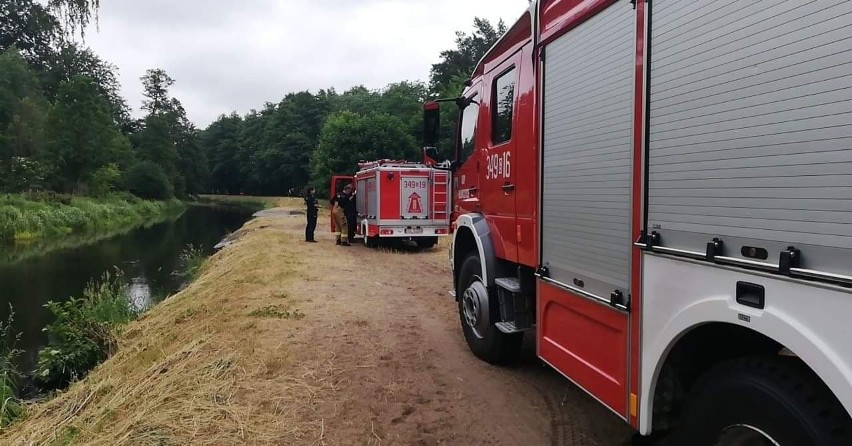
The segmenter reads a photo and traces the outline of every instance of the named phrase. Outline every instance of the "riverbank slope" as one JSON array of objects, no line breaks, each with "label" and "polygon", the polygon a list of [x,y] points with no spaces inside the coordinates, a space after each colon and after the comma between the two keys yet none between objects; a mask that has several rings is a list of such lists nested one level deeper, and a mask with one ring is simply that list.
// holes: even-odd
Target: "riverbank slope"
[{"label": "riverbank slope", "polygon": [[522,364],[502,369],[479,362],[469,353],[459,332],[457,308],[446,292],[452,286],[447,264],[446,243],[434,250],[344,248],[333,246],[332,236],[323,229],[328,213],[320,214],[319,244],[303,243],[304,216],[291,216],[287,209],[302,209],[300,199],[282,199],[278,204],[288,208],[250,221],[238,233],[233,244],[210,258],[193,284],[131,323],[121,336],[119,353],[53,400],[28,407],[26,417],[0,436],[0,444],[178,445],[279,444],[532,444],[612,445],[623,441],[626,433],[617,419],[575,387],[534,359],[530,349]]}]

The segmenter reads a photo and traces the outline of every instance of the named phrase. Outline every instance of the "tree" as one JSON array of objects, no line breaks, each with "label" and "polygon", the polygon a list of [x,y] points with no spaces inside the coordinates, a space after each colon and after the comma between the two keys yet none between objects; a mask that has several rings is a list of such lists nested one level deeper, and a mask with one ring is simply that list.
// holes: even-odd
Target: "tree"
[{"label": "tree", "polygon": [[124,182],[124,186],[133,194],[141,198],[147,199],[164,200],[173,197],[173,190],[171,182],[161,167],[155,163],[148,161],[141,161],[130,168],[125,175]]},{"label": "tree", "polygon": [[9,123],[20,100],[26,97],[39,98],[42,94],[36,77],[20,54],[13,48],[0,52],[0,129],[4,129]]},{"label": "tree", "polygon": [[291,188],[304,188],[310,179],[309,171],[311,155],[316,147],[326,118],[330,111],[330,105],[322,95],[314,95],[306,91],[296,93],[290,93],[279,103],[272,115],[265,135],[264,146],[257,154],[256,165],[262,177],[257,180],[263,181],[268,194],[284,194]]},{"label": "tree", "polygon": [[143,108],[150,113],[143,121],[142,126],[134,135],[140,158],[154,162],[161,167],[169,179],[176,195],[182,196],[203,191],[208,171],[207,160],[198,142],[198,133],[193,124],[188,120],[185,110],[179,100],[170,96],[169,89],[175,82],[163,69],[149,69],[142,78],[144,93],[147,99],[143,102]]},{"label": "tree", "polygon": [[144,95],[147,99],[143,100],[142,109],[147,111],[153,114],[160,113],[175,112],[174,107],[175,103],[169,95],[169,88],[174,85],[175,80],[168,75],[163,69],[150,69],[139,79],[143,82]]},{"label": "tree", "polygon": [[5,148],[11,155],[35,158],[42,158],[47,144],[46,129],[47,114],[50,107],[43,98],[37,96],[33,97],[28,96],[20,100],[13,110],[13,116],[3,135]]},{"label": "tree", "polygon": [[82,37],[85,37],[85,27],[94,19],[96,22],[98,18],[99,0],[48,0],[47,4],[51,10],[55,12],[64,22],[65,28],[67,34],[72,34],[79,30]]},{"label": "tree", "polygon": [[263,179],[258,168],[258,154],[263,148],[266,142],[266,134],[271,122],[271,118],[276,109],[275,104],[267,102],[261,111],[252,110],[245,118],[239,133],[239,150],[237,154],[237,163],[239,171],[243,178],[242,192],[260,194],[266,193],[262,186]]},{"label": "tree", "polygon": [[469,35],[459,30],[456,34],[456,48],[440,52],[441,61],[432,65],[430,73],[430,89],[433,94],[442,94],[451,97],[458,96],[461,92],[459,80],[467,79],[471,75],[477,64],[487,51],[507,30],[504,23],[501,19],[495,28],[488,20],[476,17],[474,21],[474,31]]},{"label": "tree", "polygon": [[37,65],[53,52],[52,45],[61,40],[62,34],[59,21],[50,13],[48,9],[33,0],[0,0],[0,51],[16,47],[28,61]]},{"label": "tree", "polygon": [[414,139],[407,131],[405,125],[399,118],[385,114],[361,115],[350,112],[338,112],[328,118],[322,131],[319,144],[311,159],[311,168],[315,185],[320,192],[328,193],[328,179],[334,174],[354,174],[357,170],[358,161],[384,159],[412,159],[418,155]]},{"label": "tree", "polygon": [[239,115],[233,113],[227,116],[222,115],[200,134],[200,145],[205,152],[209,162],[210,168],[209,190],[215,193],[238,194],[243,188],[244,181],[240,174],[239,157],[239,138],[243,120]]},{"label": "tree", "polygon": [[81,75],[88,77],[94,81],[98,88],[100,94],[107,100],[110,105],[111,114],[116,125],[126,133],[129,132],[131,124],[130,111],[126,101],[121,95],[120,91],[121,87],[116,66],[103,60],[88,48],[81,48],[73,43],[63,43],[57,50],[45,58],[41,75],[41,83],[45,91],[46,96],[51,100],[54,98],[60,84],[71,80],[75,76]]},{"label": "tree", "polygon": [[[456,49],[441,51],[441,62],[431,65],[429,89],[432,97],[443,98],[450,98],[457,97],[463,93],[464,83],[472,74],[477,64],[487,52],[507,30],[502,20],[498,22],[496,28],[487,20],[479,18],[474,18],[474,31],[469,35],[459,31],[456,35]],[[443,108],[442,118],[443,124],[440,130],[440,137],[437,146],[443,156],[451,159],[455,142],[458,110],[451,105]]]},{"label": "tree", "polygon": [[62,191],[81,191],[97,169],[113,162],[117,163],[129,157],[130,145],[126,138],[118,130],[112,120],[109,104],[100,94],[94,80],[84,76],[75,76],[71,81],[63,83],[60,87],[48,121],[52,140],[49,158],[55,174],[53,186]]},{"label": "tree", "polygon": [[170,116],[163,114],[150,114],[144,118],[141,130],[134,134],[132,139],[139,159],[152,162],[158,165],[172,182],[179,174],[177,165],[178,161],[177,147],[172,132],[174,124]]}]

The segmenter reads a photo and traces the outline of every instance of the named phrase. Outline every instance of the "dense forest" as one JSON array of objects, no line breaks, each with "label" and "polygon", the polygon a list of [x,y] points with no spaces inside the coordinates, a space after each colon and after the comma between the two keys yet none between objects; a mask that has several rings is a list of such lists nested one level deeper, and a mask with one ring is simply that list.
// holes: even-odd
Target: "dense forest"
[{"label": "dense forest", "polygon": [[[66,194],[100,196],[124,190],[142,198],[161,199],[204,193],[280,195],[312,185],[324,189],[331,173],[353,173],[359,160],[386,158],[419,159],[422,102],[430,98],[455,96],[481,56],[505,30],[504,24],[475,18],[472,33],[456,32],[456,47],[440,53],[429,74],[429,82],[402,80],[375,91],[359,85],[341,93],[332,88],[288,93],[277,102],[269,102],[243,116],[236,113],[221,116],[204,130],[197,129],[178,100],[168,90],[176,83],[163,69],[151,68],[139,79],[144,88],[143,118],[133,120],[127,101],[121,96],[116,67],[84,46],[83,29],[97,14],[98,0],[0,0],[0,193],[48,191]],[[444,149],[450,145],[452,130],[445,128]]]}]

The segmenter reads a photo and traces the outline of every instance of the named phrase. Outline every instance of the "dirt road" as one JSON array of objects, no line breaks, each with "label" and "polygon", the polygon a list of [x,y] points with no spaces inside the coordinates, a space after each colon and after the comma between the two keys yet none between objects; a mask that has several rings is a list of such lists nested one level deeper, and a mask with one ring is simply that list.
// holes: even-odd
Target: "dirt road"
[{"label": "dirt road", "polygon": [[[326,414],[324,441],[341,444],[354,439],[368,443],[413,444],[580,445],[605,445],[628,444],[630,433],[617,418],[561,376],[535,359],[533,339],[527,339],[526,357],[515,367],[494,367],[478,360],[470,354],[460,331],[457,307],[447,291],[452,289],[445,244],[431,251],[373,249],[357,246],[346,248],[331,246],[331,242],[297,248],[307,256],[317,255],[317,280],[305,285],[301,292],[314,297],[304,311],[314,316],[304,340],[339,372],[340,387],[333,401],[325,401],[319,411]],[[281,221],[283,230],[298,230],[289,222]]]},{"label": "dirt road", "polygon": [[1,444],[170,445],[524,445],[627,445],[630,433],[617,418],[569,382],[536,360],[530,342],[524,359],[514,367],[499,368],[481,362],[470,355],[460,331],[456,306],[447,293],[451,286],[446,244],[427,252],[334,246],[330,233],[317,233],[322,243],[304,244],[303,216],[295,216],[278,209],[250,222],[232,238],[234,242],[210,259],[193,285],[151,310],[122,333],[119,352],[84,379],[51,400],[28,407],[26,418],[0,434]]}]

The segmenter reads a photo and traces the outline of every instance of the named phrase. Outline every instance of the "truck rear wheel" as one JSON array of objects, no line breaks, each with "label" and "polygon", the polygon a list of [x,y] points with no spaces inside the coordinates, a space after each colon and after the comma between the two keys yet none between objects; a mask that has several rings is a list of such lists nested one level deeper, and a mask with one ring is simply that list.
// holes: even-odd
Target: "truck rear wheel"
[{"label": "truck rear wheel", "polygon": [[496,296],[489,292],[482,280],[482,271],[480,259],[477,254],[471,254],[463,260],[459,275],[457,292],[460,319],[466,341],[471,351],[480,359],[493,364],[505,363],[515,358],[521,349],[523,338],[523,333],[505,334],[494,325],[499,319],[499,311]]},{"label": "truck rear wheel", "polygon": [[696,384],[685,409],[681,426],[673,435],[674,444],[686,444],[698,446],[783,446],[810,445],[835,446],[852,444],[852,422],[845,410],[820,380],[810,370],[788,358],[741,358],[724,363],[706,373]]},{"label": "truck rear wheel", "polygon": [[423,237],[415,240],[417,246],[421,249],[430,249],[434,247],[438,242],[437,237]]}]

